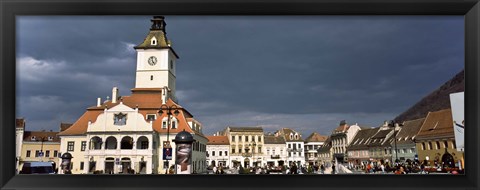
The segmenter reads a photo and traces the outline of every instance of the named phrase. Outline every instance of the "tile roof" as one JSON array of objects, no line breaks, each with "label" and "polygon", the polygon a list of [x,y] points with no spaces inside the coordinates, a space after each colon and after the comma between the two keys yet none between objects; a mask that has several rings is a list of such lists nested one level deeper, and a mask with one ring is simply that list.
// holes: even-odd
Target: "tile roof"
[{"label": "tile roof", "polygon": [[263,134],[263,128],[261,127],[228,127],[231,133],[232,132],[262,132]]},{"label": "tile roof", "polygon": [[[275,133],[277,134],[275,135],[284,137],[285,141],[288,142],[303,142],[304,140],[302,138],[301,134],[292,129],[288,128],[283,128]],[[298,139],[295,139],[295,134],[298,134]],[[293,134],[292,138],[290,138],[290,134]]]},{"label": "tile roof", "polygon": [[422,125],[425,120],[425,118],[420,118],[420,119],[405,121],[400,131],[399,130],[396,137],[397,141],[397,144],[410,144],[415,143],[412,138],[417,136],[420,130]]},{"label": "tile roof", "polygon": [[384,130],[380,130],[373,136],[371,137],[374,139],[384,138],[394,129],[386,129]]},{"label": "tile roof", "polygon": [[117,105],[121,102],[125,105],[132,108],[136,108],[138,106],[139,109],[159,109],[162,104],[162,97],[161,90],[159,91],[154,90],[150,91],[139,91],[135,89],[132,89],[132,93],[131,96],[123,96],[119,97],[116,103],[112,103],[112,101],[110,100],[104,102],[99,106],[92,106],[86,109],[89,110],[102,110],[106,108],[104,107],[111,108]]},{"label": "tile roof", "polygon": [[367,143],[369,139],[374,136],[379,129],[380,128],[369,128],[367,129],[363,129],[357,132],[356,136],[355,136],[350,144],[347,148],[347,150],[353,150],[368,149],[369,147],[369,143]]},{"label": "tile roof", "polygon": [[284,144],[286,143],[284,138],[282,137],[276,137],[272,135],[265,135],[264,138],[264,144]]},{"label": "tile roof", "polygon": [[[146,114],[157,114],[161,105],[162,105],[160,93],[133,93],[132,96],[126,96],[122,97],[122,103],[131,108],[135,108],[138,104],[139,113],[141,114],[146,118]],[[107,104],[107,108],[111,108],[121,103],[119,102],[114,104],[109,101],[107,101],[99,107],[95,106],[88,108],[86,112],[70,127],[64,131],[60,132],[59,135],[85,135],[88,125],[88,121],[95,122],[98,116],[99,115],[104,112],[105,106]],[[178,133],[184,130],[184,129],[188,132],[193,133],[200,136],[205,137],[201,132],[192,130],[189,125],[187,119],[193,117],[188,111],[179,105],[174,102],[170,99],[165,104],[169,106],[176,105],[179,109],[179,115],[175,117],[179,120],[178,125],[176,129],[169,129],[168,133]],[[152,127],[156,132],[161,133],[167,133],[167,129],[162,128],[162,119],[158,119],[152,122]],[[162,118],[167,117],[167,113],[164,111],[161,115],[157,115],[157,118]]]},{"label": "tile roof", "polygon": [[332,147],[331,140],[331,139],[332,138],[328,137],[322,146],[321,146],[316,150],[321,153],[324,152],[329,152]]},{"label": "tile roof", "polygon": [[16,128],[21,128],[25,129],[25,119],[23,118],[17,118],[16,121]]},{"label": "tile roof", "polygon": [[394,130],[392,129],[387,129],[383,130],[379,129],[379,130],[376,134],[371,137],[369,143],[367,144],[371,147],[384,147],[391,146],[391,144],[389,143],[393,142],[393,136]]},{"label": "tile roof", "polygon": [[445,109],[439,111],[433,112],[429,112],[423,123],[421,128],[417,136],[418,141],[419,140],[424,139],[429,139],[442,138],[448,137],[446,138],[454,137],[454,133],[453,122],[452,116],[451,109]]},{"label": "tile roof", "polygon": [[305,142],[325,142],[328,137],[329,136],[324,136],[319,134],[315,132],[312,133],[312,134],[308,136],[305,140]]},{"label": "tile roof", "polygon": [[229,140],[227,136],[206,136],[208,140],[208,145],[229,145]]},{"label": "tile roof", "polygon": [[[46,142],[60,142],[60,138],[57,136],[58,132],[37,131],[25,131],[23,141],[28,142],[41,142],[43,137],[43,141]],[[50,141],[48,139],[49,137],[53,139]],[[32,137],[35,137],[33,140]]]}]

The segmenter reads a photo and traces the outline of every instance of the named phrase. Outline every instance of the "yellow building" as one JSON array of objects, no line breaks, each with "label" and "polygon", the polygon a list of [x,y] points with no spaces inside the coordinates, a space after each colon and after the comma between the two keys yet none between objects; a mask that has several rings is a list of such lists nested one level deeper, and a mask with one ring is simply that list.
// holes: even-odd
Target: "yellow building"
[{"label": "yellow building", "polygon": [[45,162],[52,162],[55,169],[59,166],[58,160],[58,156],[60,147],[60,139],[56,135],[59,133],[50,131],[49,132],[41,131],[25,131],[24,134],[19,162],[19,166],[18,170],[20,171],[23,165],[23,163],[28,162],[40,161]]},{"label": "yellow building", "polygon": [[240,164],[244,167],[258,166],[262,166],[266,163],[263,158],[264,136],[263,132],[263,128],[259,127],[227,127],[225,134],[229,139],[229,143],[231,147],[230,156],[232,163],[228,163],[232,166],[236,166]]},{"label": "yellow building", "polygon": [[418,158],[420,162],[424,163],[428,166],[434,166],[439,165],[443,167],[459,167],[457,163],[463,159],[463,154],[456,150],[452,114],[450,109],[445,109],[434,112],[429,112],[416,138],[416,148],[418,152]]}]

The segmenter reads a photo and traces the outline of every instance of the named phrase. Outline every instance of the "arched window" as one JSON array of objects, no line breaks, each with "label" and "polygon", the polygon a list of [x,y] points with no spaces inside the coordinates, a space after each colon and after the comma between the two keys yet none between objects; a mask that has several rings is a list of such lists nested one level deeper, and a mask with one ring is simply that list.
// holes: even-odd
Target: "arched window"
[{"label": "arched window", "polygon": [[106,147],[104,148],[109,149],[117,149],[117,139],[115,137],[111,136],[107,138],[106,141],[106,145],[105,145]]},{"label": "arched window", "polygon": [[121,149],[132,149],[133,147],[133,140],[130,136],[126,136],[122,138],[121,143]]},{"label": "arched window", "polygon": [[171,121],[171,127],[172,129],[176,129],[178,126],[178,122],[176,118],[174,116]]},{"label": "arched window", "polygon": [[90,141],[90,146],[89,146],[90,148],[88,149],[93,150],[97,150],[101,149],[102,143],[102,139],[100,137],[96,136],[95,136],[91,138]]},{"label": "arched window", "polygon": [[137,149],[148,149],[149,143],[148,138],[144,136],[142,136],[138,138],[137,143]]}]

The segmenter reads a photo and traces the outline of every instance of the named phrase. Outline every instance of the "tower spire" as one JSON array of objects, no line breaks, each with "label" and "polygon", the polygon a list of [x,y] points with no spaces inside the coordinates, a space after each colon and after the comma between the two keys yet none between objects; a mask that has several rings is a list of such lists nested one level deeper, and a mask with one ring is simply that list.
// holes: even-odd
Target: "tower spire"
[{"label": "tower spire", "polygon": [[152,25],[150,30],[160,30],[164,32],[166,35],[165,26],[166,28],[166,23],[164,19],[165,19],[164,16],[153,16],[153,19],[151,19]]}]

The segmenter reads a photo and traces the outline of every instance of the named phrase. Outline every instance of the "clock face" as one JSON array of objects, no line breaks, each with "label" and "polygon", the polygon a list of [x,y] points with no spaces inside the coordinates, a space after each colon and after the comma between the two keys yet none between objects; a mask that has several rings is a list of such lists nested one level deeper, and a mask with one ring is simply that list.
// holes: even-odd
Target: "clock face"
[{"label": "clock face", "polygon": [[157,58],[154,56],[152,56],[148,58],[148,63],[149,65],[154,66],[157,62]]}]

